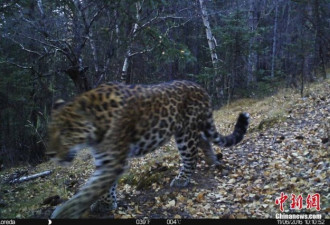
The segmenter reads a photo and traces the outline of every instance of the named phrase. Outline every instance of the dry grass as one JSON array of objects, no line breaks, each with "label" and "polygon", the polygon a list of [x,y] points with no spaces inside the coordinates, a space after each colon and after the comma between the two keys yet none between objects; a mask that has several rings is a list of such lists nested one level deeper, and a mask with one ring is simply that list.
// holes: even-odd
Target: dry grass
[{"label": "dry grass", "polygon": [[[276,95],[264,98],[260,100],[252,99],[242,99],[235,101],[230,104],[223,107],[219,110],[214,112],[215,123],[219,129],[219,132],[226,133],[231,133],[235,121],[237,117],[240,112],[247,112],[251,115],[250,126],[249,131],[251,132],[266,129],[277,123],[281,122],[285,120],[292,106],[298,102],[301,98],[299,90],[285,89],[281,89]],[[309,85],[305,90],[305,96],[308,96],[316,92],[322,91],[325,96],[328,89],[330,83],[329,79],[321,83],[317,83]]]}]

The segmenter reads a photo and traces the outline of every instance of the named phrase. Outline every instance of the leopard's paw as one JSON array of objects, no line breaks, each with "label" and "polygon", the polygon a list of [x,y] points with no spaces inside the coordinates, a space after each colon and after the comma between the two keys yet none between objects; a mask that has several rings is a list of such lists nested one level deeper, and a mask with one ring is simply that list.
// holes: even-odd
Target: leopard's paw
[{"label": "leopard's paw", "polygon": [[90,208],[91,212],[96,213],[102,213],[117,209],[118,205],[117,206],[117,202],[110,202],[100,201],[101,200],[97,201],[90,206]]},{"label": "leopard's paw", "polygon": [[182,187],[186,187],[189,183],[190,179],[186,178],[177,178],[177,177],[173,179],[170,185],[172,187],[177,187],[181,188]]}]

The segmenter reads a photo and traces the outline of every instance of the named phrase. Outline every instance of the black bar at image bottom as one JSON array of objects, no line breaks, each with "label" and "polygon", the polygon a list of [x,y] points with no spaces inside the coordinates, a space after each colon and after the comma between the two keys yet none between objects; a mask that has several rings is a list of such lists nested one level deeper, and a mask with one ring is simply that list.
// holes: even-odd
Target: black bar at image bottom
[{"label": "black bar at image bottom", "polygon": [[[4,219],[0,219],[1,225],[24,225],[28,224],[35,225],[88,225],[113,225],[118,224],[147,225],[188,225],[195,224],[210,225],[214,224],[219,225],[223,225],[230,224],[228,225],[243,224],[279,224],[284,224],[279,222],[279,221],[275,219],[221,219],[148,219],[144,218],[142,219],[50,219]],[[305,224],[303,220],[301,223],[294,223],[297,224]]]}]

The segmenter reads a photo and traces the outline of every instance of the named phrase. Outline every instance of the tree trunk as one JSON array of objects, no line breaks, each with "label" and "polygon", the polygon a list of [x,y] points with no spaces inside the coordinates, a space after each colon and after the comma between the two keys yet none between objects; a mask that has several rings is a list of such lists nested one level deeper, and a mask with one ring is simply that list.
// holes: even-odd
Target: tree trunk
[{"label": "tree trunk", "polygon": [[325,63],[323,50],[322,46],[321,31],[321,25],[319,9],[319,0],[314,0],[313,3],[313,14],[315,26],[315,49],[314,61],[314,65],[324,78],[325,80],[326,78],[326,68]]},{"label": "tree trunk", "polygon": [[128,45],[122,69],[121,76],[121,82],[126,83],[126,84],[130,83],[130,79],[127,75],[128,72],[129,62],[131,55],[131,51],[133,42],[136,35],[136,32],[138,28],[138,23],[140,20],[140,15],[142,8],[143,1],[139,1],[135,3],[136,9],[136,21],[133,26],[132,35],[130,43]]},{"label": "tree trunk", "polygon": [[82,93],[91,89],[91,87],[86,76],[86,72],[88,68],[89,67],[85,67],[83,68],[79,66],[72,66],[64,71],[71,79],[73,82],[78,92],[78,93]]},{"label": "tree trunk", "polygon": [[250,32],[252,33],[252,36],[249,41],[249,46],[248,65],[248,72],[247,83],[250,84],[256,81],[255,76],[256,66],[257,56],[255,50],[252,48],[254,48],[255,40],[255,31],[256,27],[255,18],[255,11],[254,0],[249,0],[249,22],[248,20]]},{"label": "tree trunk", "polygon": [[205,4],[204,5],[204,0],[199,0],[200,4],[201,11],[202,15],[202,18],[205,29],[206,34],[209,47],[212,61],[213,67],[215,70],[216,71],[217,69],[218,57],[215,49],[217,44],[216,41],[215,37],[213,36],[209,21],[208,15]]},{"label": "tree trunk", "polygon": [[275,16],[274,21],[273,38],[272,55],[271,73],[271,77],[274,78],[275,69],[276,53],[277,36],[277,32],[278,18],[278,0],[275,0]]},{"label": "tree trunk", "polygon": [[126,83],[126,84],[130,83],[128,79],[126,78],[128,78],[127,74],[129,62],[130,54],[130,49],[128,49],[128,51],[126,53],[122,69],[121,76],[121,82]]},{"label": "tree trunk", "polygon": [[[306,58],[304,50],[302,50],[303,52],[301,62],[301,85],[300,89],[301,97],[305,96],[304,95],[305,77],[306,79],[305,71],[306,73]],[[302,47],[303,49],[303,46]]]},{"label": "tree trunk", "polygon": [[203,0],[199,0],[201,10],[202,18],[205,29],[207,39],[211,57],[213,69],[214,69],[214,78],[209,83],[210,93],[212,97],[214,90],[216,93],[217,99],[222,99],[223,97],[223,87],[217,85],[221,80],[222,79],[218,77],[218,57],[216,52],[216,48],[217,44],[215,37],[213,36],[209,21],[207,10]]},{"label": "tree trunk", "polygon": [[[293,33],[292,32],[291,29],[291,15],[292,11],[291,6],[291,1],[287,1],[286,6],[286,13],[287,11],[286,20],[285,31],[284,31],[287,35],[284,36],[283,40],[283,44],[285,45],[289,45],[291,41],[291,38],[289,34]],[[291,64],[289,60],[291,57],[292,52],[287,50],[283,52],[283,56],[281,57],[285,58],[284,63],[284,68],[283,68],[287,75],[286,80],[287,84],[290,85],[291,85],[293,76],[293,73],[290,68],[291,68]]]},{"label": "tree trunk", "polygon": [[89,35],[89,41],[92,52],[94,67],[96,75],[100,74],[99,73],[98,58],[96,45],[94,40],[94,36],[92,31],[90,28]]}]

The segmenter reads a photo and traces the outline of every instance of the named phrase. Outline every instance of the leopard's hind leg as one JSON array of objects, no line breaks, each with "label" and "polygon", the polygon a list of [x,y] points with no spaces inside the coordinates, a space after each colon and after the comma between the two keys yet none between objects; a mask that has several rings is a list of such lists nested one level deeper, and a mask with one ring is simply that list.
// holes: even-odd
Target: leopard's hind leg
[{"label": "leopard's hind leg", "polygon": [[187,128],[175,135],[175,138],[177,145],[181,158],[181,160],[183,164],[178,175],[173,179],[171,183],[171,187],[175,186],[176,187],[184,187],[188,185],[191,177],[193,173],[195,170],[197,162],[197,152],[198,154],[197,146],[199,135],[199,133],[188,127]]}]

